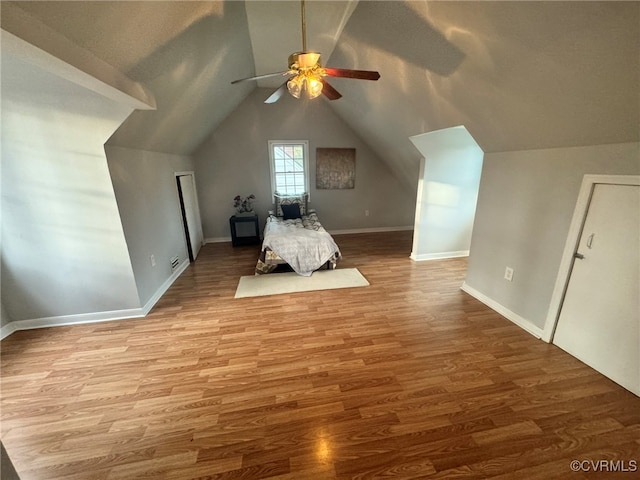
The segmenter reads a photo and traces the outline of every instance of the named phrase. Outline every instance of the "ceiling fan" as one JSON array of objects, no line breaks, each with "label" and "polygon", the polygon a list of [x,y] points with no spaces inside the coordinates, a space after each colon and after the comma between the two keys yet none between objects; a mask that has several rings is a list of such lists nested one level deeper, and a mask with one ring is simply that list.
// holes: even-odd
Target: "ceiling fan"
[{"label": "ceiling fan", "polygon": [[263,103],[276,103],[287,89],[294,98],[304,97],[313,98],[323,94],[330,100],[335,100],[343,97],[334,87],[330,85],[324,77],[339,77],[369,80],[377,80],[381,77],[377,71],[357,70],[322,67],[320,63],[320,52],[307,51],[306,40],[305,1],[301,0],[302,40],[302,51],[291,54],[288,59],[288,70],[281,72],[260,75],[236,80],[230,83],[235,84],[240,82],[256,80],[278,76],[288,76],[287,80],[272,94]]}]

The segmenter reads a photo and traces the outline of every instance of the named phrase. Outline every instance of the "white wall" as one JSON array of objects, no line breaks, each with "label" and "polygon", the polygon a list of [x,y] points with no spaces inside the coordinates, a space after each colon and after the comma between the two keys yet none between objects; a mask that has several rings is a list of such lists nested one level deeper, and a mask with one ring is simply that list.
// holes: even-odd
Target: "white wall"
[{"label": "white wall", "polygon": [[[485,154],[466,281],[463,288],[535,334],[540,335],[544,326],[565,243],[582,180],[584,174],[601,174],[636,175],[640,173],[640,143],[617,144]],[[503,279],[506,266],[514,268],[513,282]]]},{"label": "white wall", "polygon": [[[147,308],[163,293],[174,274],[171,268],[170,259],[177,255],[183,269],[189,262],[174,172],[193,170],[193,162],[190,157],[111,146],[106,146],[109,168],[122,223],[141,304]],[[154,255],[156,266],[151,266],[150,255]]]},{"label": "white wall", "polygon": [[[2,304],[13,321],[46,319],[91,314],[118,315],[112,312],[128,312],[140,306],[132,269],[109,175],[103,144],[133,109],[131,105],[121,103],[89,89],[93,80],[80,72],[72,71],[83,80],[80,84],[58,75],[58,67],[68,74],[68,65],[13,37],[3,36],[2,63]],[[9,45],[20,46],[12,51]]]},{"label": "white wall", "polygon": [[[195,153],[196,175],[205,239],[225,239],[230,237],[228,218],[234,213],[232,199],[237,195],[245,196],[252,193],[258,198],[254,206],[264,224],[266,211],[272,208],[268,148],[268,140],[309,140],[310,193],[311,207],[316,209],[324,226],[330,231],[369,229],[411,228],[414,219],[415,191],[403,187],[386,165],[332,110],[324,97],[309,101],[297,100],[286,93],[277,103],[269,105],[262,103],[274,90],[258,88],[233,112]],[[356,176],[354,189],[336,190],[320,190],[315,188],[315,155],[317,147],[356,148]],[[365,216],[365,210],[369,210],[369,216]]]},{"label": "white wall", "polygon": [[416,202],[416,223],[411,257],[415,260],[425,260],[468,255],[470,245],[482,165],[483,152],[464,126],[458,126],[410,137],[410,139],[423,156],[419,178],[418,192]]}]

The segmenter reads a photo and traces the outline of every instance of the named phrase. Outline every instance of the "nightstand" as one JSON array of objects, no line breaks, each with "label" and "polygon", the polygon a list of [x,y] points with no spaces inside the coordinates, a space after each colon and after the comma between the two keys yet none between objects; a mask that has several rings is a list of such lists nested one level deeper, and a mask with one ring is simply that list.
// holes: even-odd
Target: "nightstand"
[{"label": "nightstand", "polygon": [[260,244],[259,219],[257,215],[251,216],[234,216],[236,215],[230,217],[229,221],[233,246]]}]

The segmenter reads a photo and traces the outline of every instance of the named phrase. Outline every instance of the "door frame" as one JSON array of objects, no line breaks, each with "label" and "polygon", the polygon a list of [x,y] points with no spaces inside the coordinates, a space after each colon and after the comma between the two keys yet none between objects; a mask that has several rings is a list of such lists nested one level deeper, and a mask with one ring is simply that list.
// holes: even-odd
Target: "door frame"
[{"label": "door frame", "polygon": [[577,250],[593,193],[596,184],[627,185],[635,185],[640,186],[640,175],[607,175],[585,174],[583,178],[560,264],[547,315],[541,339],[549,343],[553,340],[553,338],[570,278],[575,259],[574,255]]},{"label": "door frame", "polygon": [[180,209],[183,226],[184,236],[186,244],[186,247],[190,262],[196,261],[195,260],[191,247],[191,243],[188,232],[188,228],[183,207],[183,200],[181,197],[181,193],[179,185],[179,177],[190,175],[195,196],[195,212],[199,221],[199,230],[202,238],[201,243],[201,248],[205,244],[202,226],[202,220],[200,212],[198,195],[194,171],[174,171],[174,176],[176,184],[176,191],[178,198],[178,204]]}]

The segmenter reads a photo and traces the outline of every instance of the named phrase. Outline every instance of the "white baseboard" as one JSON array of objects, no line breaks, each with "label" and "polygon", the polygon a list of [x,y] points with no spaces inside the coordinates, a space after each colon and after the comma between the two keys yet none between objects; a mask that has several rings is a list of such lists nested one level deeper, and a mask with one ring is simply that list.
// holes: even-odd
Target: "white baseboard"
[{"label": "white baseboard", "polygon": [[229,237],[213,237],[205,238],[205,244],[212,243],[220,243],[227,242],[231,243],[232,239],[229,235]]},{"label": "white baseboard", "polygon": [[415,255],[412,251],[410,258],[415,261],[423,261],[444,259],[464,257],[469,257],[469,250],[465,251],[458,251],[444,252],[427,254],[423,254]]},{"label": "white baseboard", "polygon": [[160,287],[145,305],[141,308],[136,308],[112,311],[67,315],[12,321],[0,329],[0,340],[5,338],[16,331],[59,326],[84,324],[145,317],[161,297],[190,264],[188,259],[181,263],[173,273]]},{"label": "white baseboard", "polygon": [[7,337],[16,331],[17,331],[17,329],[15,325],[15,322],[10,322],[4,326],[0,328],[0,340],[1,340]]},{"label": "white baseboard", "polygon": [[[335,230],[331,230],[328,232],[332,235],[350,234],[371,233],[376,233],[396,231],[404,231],[413,230],[415,226],[398,226],[396,227],[381,227],[365,228],[353,229]],[[205,243],[217,243],[230,242],[232,241],[231,237],[210,237],[205,239]]]},{"label": "white baseboard", "polygon": [[470,286],[464,282],[461,289],[504,317],[520,327],[535,337],[541,339],[543,335],[543,330],[509,309]]},{"label": "white baseboard", "polygon": [[413,230],[415,226],[398,226],[396,227],[384,227],[362,228],[357,229],[335,230],[331,230],[328,232],[332,235],[350,234],[371,233],[376,233],[398,231],[404,231]]},{"label": "white baseboard", "polygon": [[2,338],[5,338],[5,329],[7,329],[7,336],[16,331],[70,325],[84,324],[143,317],[144,314],[141,308],[128,309],[102,312],[96,312],[48,317],[12,321],[12,322],[2,328]]},{"label": "white baseboard", "polygon": [[185,259],[176,269],[172,274],[158,289],[155,293],[146,303],[142,308],[143,315],[147,315],[158,301],[175,281],[186,269],[190,264],[189,259]]}]

